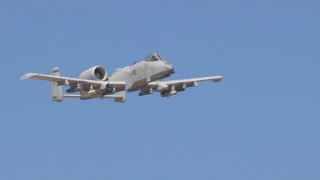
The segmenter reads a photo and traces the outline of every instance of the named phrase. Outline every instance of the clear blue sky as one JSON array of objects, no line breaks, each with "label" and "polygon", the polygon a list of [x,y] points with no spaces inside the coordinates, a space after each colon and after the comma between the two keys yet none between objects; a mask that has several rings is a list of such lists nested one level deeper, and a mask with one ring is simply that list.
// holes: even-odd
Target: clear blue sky
[{"label": "clear blue sky", "polygon": [[[191,180],[197,179],[206,180],[218,179],[227,180],[281,180],[320,179],[320,130],[320,85],[319,81],[320,53],[320,3],[316,1],[222,1],[207,0],[197,1],[93,1],[34,1],[30,2],[5,0],[0,2],[0,51],[2,86],[0,105],[0,180],[89,180],[134,180],[174,180],[178,179]],[[224,80],[219,83],[203,83],[172,98],[162,99],[159,94],[141,97],[134,93],[128,94],[126,104],[115,103],[111,100],[94,100],[90,101],[66,100],[62,103],[50,102],[50,83],[42,81],[30,80],[20,81],[20,77],[27,72],[49,73],[52,67],[59,65],[62,75],[77,77],[81,71],[95,65],[104,65],[111,74],[114,69],[128,65],[137,60],[141,60],[151,52],[158,52],[175,65],[176,73],[170,79],[197,77],[212,75],[224,75]]]}]

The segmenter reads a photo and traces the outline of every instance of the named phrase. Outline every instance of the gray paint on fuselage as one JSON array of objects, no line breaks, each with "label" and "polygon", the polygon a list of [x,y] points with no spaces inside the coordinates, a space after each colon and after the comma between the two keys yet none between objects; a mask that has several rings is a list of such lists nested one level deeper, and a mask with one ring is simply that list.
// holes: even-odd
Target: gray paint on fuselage
[{"label": "gray paint on fuselage", "polygon": [[136,63],[134,65],[125,67],[121,69],[117,69],[109,78],[110,81],[124,81],[126,84],[126,90],[129,91],[136,91],[140,89],[148,83],[148,80],[153,81],[159,80],[168,77],[175,72],[172,65],[171,65],[167,62],[163,60],[153,61],[148,61],[144,60]]}]

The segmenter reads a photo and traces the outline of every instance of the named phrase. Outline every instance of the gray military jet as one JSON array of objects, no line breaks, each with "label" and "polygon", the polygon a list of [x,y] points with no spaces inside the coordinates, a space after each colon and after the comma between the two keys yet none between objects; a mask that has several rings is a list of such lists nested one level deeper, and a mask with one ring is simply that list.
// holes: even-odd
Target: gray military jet
[{"label": "gray military jet", "polygon": [[[90,68],[80,74],[79,78],[64,77],[60,76],[59,67],[52,68],[52,75],[33,73],[28,73],[22,76],[21,80],[29,78],[32,78],[40,80],[51,81],[51,95],[52,101],[58,102],[62,102],[64,98],[77,98],[83,100],[98,98],[110,98],[115,100],[113,101],[124,103],[126,100],[126,92],[140,91],[139,96],[148,95],[158,91],[162,97],[169,97],[175,95],[179,92],[185,91],[186,88],[197,86],[198,82],[207,81],[218,82],[222,80],[222,76],[214,76],[179,80],[159,81],[174,74],[174,67],[157,53],[152,53],[142,61],[136,62],[131,66],[116,69],[112,75],[108,76],[107,70],[103,67],[99,65]],[[63,94],[62,87],[64,85],[69,87],[65,92],[69,94]],[[80,93],[78,94],[70,94],[72,93]]]}]

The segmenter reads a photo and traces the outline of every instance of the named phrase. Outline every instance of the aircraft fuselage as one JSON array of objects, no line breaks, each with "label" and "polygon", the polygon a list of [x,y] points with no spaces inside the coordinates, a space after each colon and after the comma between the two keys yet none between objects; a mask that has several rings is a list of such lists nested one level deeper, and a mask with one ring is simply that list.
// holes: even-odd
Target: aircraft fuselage
[{"label": "aircraft fuselage", "polygon": [[122,81],[126,82],[126,90],[130,92],[138,90],[142,87],[146,85],[150,82],[155,81],[166,78],[173,74],[174,73],[174,69],[172,65],[165,61],[140,61],[131,66],[128,66],[121,69],[116,70],[116,72],[109,77],[109,80],[114,81]]}]

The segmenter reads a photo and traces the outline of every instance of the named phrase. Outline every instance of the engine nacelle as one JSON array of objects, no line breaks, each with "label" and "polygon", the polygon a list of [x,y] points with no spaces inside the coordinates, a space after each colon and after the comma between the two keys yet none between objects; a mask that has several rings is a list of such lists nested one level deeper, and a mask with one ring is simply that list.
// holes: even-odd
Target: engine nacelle
[{"label": "engine nacelle", "polygon": [[107,71],[104,67],[100,66],[95,66],[93,67],[92,67],[81,73],[79,77],[80,79],[95,80],[103,80],[101,81],[107,80],[108,76]]}]

